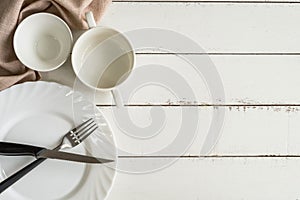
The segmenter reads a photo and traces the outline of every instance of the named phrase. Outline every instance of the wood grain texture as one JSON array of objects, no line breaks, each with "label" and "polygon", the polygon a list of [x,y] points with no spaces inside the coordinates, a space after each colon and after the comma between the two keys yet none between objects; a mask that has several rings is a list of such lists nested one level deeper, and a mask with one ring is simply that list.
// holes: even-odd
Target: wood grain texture
[{"label": "wood grain texture", "polygon": [[[299,169],[300,159],[278,158],[230,158],[226,159],[222,158],[214,159],[181,159],[171,166],[165,169],[155,172],[141,175],[118,172],[115,183],[107,200],[132,199],[154,200],[152,199],[163,200],[169,199],[178,200],[186,199],[195,200],[199,200],[203,199],[216,200],[225,199],[238,200],[242,199],[249,200],[255,199],[259,200],[288,199],[299,199],[300,193],[297,186],[300,182]],[[158,160],[136,159],[127,159],[119,162],[127,163],[133,167],[142,163],[154,163]]]},{"label": "wood grain texture", "polygon": [[239,4],[246,3],[265,3],[263,4],[269,3],[267,4],[276,3],[299,3],[300,1],[298,0],[113,0],[113,2],[193,2],[210,3],[235,3]]},{"label": "wood grain texture", "polygon": [[[209,154],[202,154],[200,153],[212,122],[211,118],[214,110],[221,108],[205,107],[169,107],[165,106],[161,108],[165,116],[163,119],[157,118],[150,112],[154,107],[149,106],[147,107],[142,106],[140,107],[127,107],[128,115],[123,118],[116,117],[121,113],[115,112],[109,107],[99,107],[109,122],[115,135],[118,146],[120,156],[129,156],[133,157],[140,156],[221,156],[279,156],[291,155],[296,156],[300,155],[299,123],[300,119],[300,107],[272,106],[254,106],[226,107],[225,112],[225,120],[219,137],[215,139],[216,144]],[[185,111],[189,112],[198,110],[198,128],[194,133],[192,128],[185,132],[179,130],[186,125],[183,120],[187,117],[181,113]],[[164,152],[160,151],[171,145],[182,133],[185,139],[191,139],[185,147],[185,140],[176,147]],[[163,125],[149,130],[147,127],[158,123],[158,120],[164,121]],[[143,139],[144,135],[154,135],[151,138]],[[136,132],[135,126],[142,129]]]},{"label": "wood grain texture", "polygon": [[[119,169],[116,180],[108,199],[113,200],[125,199],[162,200],[169,199],[180,200],[184,199],[197,200],[207,199],[211,200],[270,199],[300,199],[299,185],[300,145],[299,125],[300,117],[300,97],[298,93],[300,67],[300,31],[298,22],[300,18],[300,0],[252,0],[248,1],[236,0],[231,1],[221,0],[116,0],[106,12],[101,24],[113,27],[123,32],[152,27],[172,30],[185,35],[201,46],[205,51],[195,51],[187,46],[180,46],[177,52],[179,56],[164,52],[146,49],[138,51],[137,65],[140,69],[144,66],[163,65],[185,78],[196,95],[194,99],[186,96],[177,97],[165,88],[155,85],[142,87],[133,92],[125,107],[129,113],[126,119],[135,126],[145,130],[145,132],[136,132],[123,126],[113,112],[111,93],[98,92],[94,93],[76,80],[69,61],[57,70],[43,74],[43,80],[53,81],[68,85],[82,92],[95,102],[110,123],[120,150]],[[204,59],[207,51],[222,80],[225,92],[225,103],[217,104],[211,97],[205,81],[196,74],[188,63],[182,60],[182,56]],[[182,109],[198,110],[199,126],[195,134],[195,138],[185,152],[155,152],[171,144],[178,134],[178,129],[182,126]],[[206,155],[200,153],[211,123],[213,110],[225,108],[225,120],[220,136],[211,152]],[[161,108],[165,115],[164,123],[160,130],[152,137],[147,139],[136,138],[145,134],[148,126],[160,120],[151,115],[151,109]],[[145,166],[150,167],[162,162],[168,162],[178,160],[171,165],[155,172],[140,174],[123,173],[122,169],[133,169]],[[194,132],[186,132],[187,136]]]},{"label": "wood grain texture", "polygon": [[[240,56],[234,55],[209,55],[213,65],[210,67],[215,67],[223,83],[225,94],[225,101],[223,105],[300,105],[300,98],[298,90],[300,83],[299,75],[300,73],[300,56],[258,55],[246,55]],[[137,60],[136,67],[140,69],[148,69],[148,67],[161,65],[182,77],[185,83],[189,85],[194,97],[190,96],[177,96],[170,91],[173,89],[170,85],[160,86],[153,83],[143,86],[137,84],[133,85],[136,90],[128,89],[125,82],[122,90],[131,94],[130,100],[123,102],[128,105],[165,105],[169,106],[180,105],[216,105],[216,99],[212,99],[209,88],[207,87],[205,78],[199,73],[187,62],[179,56],[173,55],[157,55],[148,54],[144,55],[137,55]],[[64,66],[52,72],[42,73],[43,80],[54,81],[73,87],[87,94],[91,93],[91,98],[99,105],[110,105],[115,102],[112,102],[111,93],[95,92],[95,99],[93,90],[89,92],[88,88],[78,84],[75,80],[75,75],[69,61]],[[204,60],[208,57],[205,55],[183,55],[187,58],[196,58],[200,60]],[[132,76],[127,83],[136,83],[139,77]],[[170,75],[168,79],[173,79]]]},{"label": "wood grain texture", "polygon": [[[231,155],[235,156],[252,155],[299,155],[299,136],[298,132],[299,106],[290,104],[298,103],[298,96],[297,89],[299,82],[297,71],[299,70],[299,57],[295,56],[211,56],[220,72],[225,85],[226,99],[232,100],[225,106],[226,114],[224,125],[220,139],[210,155],[218,156]],[[129,152],[120,155],[130,156],[134,155],[143,156],[157,148],[168,144],[176,137],[181,121],[181,109],[199,109],[199,129],[197,133],[197,137],[189,149],[183,154],[175,154],[171,151],[164,154],[155,153],[154,156],[201,156],[200,151],[209,127],[212,111],[223,106],[208,106],[204,104],[199,105],[193,101],[184,99],[170,101],[170,94],[156,87],[142,89],[132,98],[127,108],[133,123],[139,127],[146,127],[152,123],[150,109],[161,106],[166,115],[168,126],[165,126],[163,132],[151,140],[135,140],[123,133],[116,123],[110,106],[99,106],[111,124],[116,137],[119,148]],[[171,55],[138,55],[138,63],[143,64],[150,63],[154,60],[167,64],[187,75],[192,75],[176,57]],[[72,86],[74,81],[74,75],[69,64],[55,71],[45,74],[44,79],[58,82]],[[205,87],[194,79],[190,79],[198,97],[203,100]],[[96,102],[105,105],[111,104],[110,94],[97,93]],[[87,88],[82,85],[81,91],[87,92]],[[203,103],[211,103],[207,101]]]},{"label": "wood grain texture", "polygon": [[[168,29],[181,33],[192,39],[197,43],[203,47],[206,52],[211,53],[239,53],[295,53],[299,52],[300,48],[298,44],[300,43],[298,20],[300,16],[300,4],[286,4],[274,3],[270,4],[250,3],[241,4],[229,3],[180,3],[168,3],[118,2],[114,2],[104,16],[102,20],[101,24],[110,26],[124,32],[132,30],[152,27]],[[182,46],[180,51],[187,53],[198,53],[196,52],[190,52],[189,46]]]}]

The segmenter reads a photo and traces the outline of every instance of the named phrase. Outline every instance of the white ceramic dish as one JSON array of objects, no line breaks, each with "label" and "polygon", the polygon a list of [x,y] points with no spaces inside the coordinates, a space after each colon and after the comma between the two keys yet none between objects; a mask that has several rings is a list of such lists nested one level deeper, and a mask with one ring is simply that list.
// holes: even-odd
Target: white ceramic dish
[{"label": "white ceramic dish", "polygon": [[[84,154],[91,154],[98,157],[102,157],[116,160],[116,149],[113,136],[110,127],[98,109],[90,102],[86,101],[81,94],[74,92],[69,88],[56,83],[40,82],[29,82],[14,86],[4,91],[0,92],[0,140],[5,141],[25,143],[53,148],[67,131],[76,125],[94,115],[100,127],[81,145],[68,151]],[[59,199],[86,200],[100,200],[106,197],[114,181],[116,162],[103,165],[93,165],[53,160],[47,160],[10,188],[0,195],[0,200],[41,200]],[[30,157],[8,157],[0,156],[1,180],[27,164],[34,159]]]},{"label": "white ceramic dish", "polygon": [[14,37],[13,44],[15,52],[18,58],[23,64],[32,69],[39,71],[48,71],[53,70],[57,68],[63,64],[67,59],[71,51],[72,45],[73,40],[71,31],[68,26],[63,20],[56,16],[52,14],[46,13],[38,13],[29,16],[22,21],[17,28]]}]

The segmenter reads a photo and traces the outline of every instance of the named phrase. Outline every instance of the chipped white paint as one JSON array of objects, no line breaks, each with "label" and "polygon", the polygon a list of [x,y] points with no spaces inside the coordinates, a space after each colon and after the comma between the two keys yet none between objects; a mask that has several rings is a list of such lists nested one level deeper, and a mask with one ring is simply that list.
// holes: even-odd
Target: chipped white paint
[{"label": "chipped white paint", "polygon": [[[300,84],[300,56],[252,56],[226,56],[212,55],[210,57],[216,68],[223,82],[226,98],[225,105],[236,104],[240,105],[279,104],[300,104],[299,86]],[[213,103],[205,83],[202,77],[197,75],[192,67],[178,56],[170,55],[138,55],[136,67],[141,67],[149,65],[163,65],[178,73],[184,78],[194,91],[196,99],[188,99],[187,97],[177,98],[167,90],[161,87],[155,86],[149,86],[140,88],[137,92],[132,91],[134,94],[129,102],[125,104],[154,105],[152,104],[161,105],[204,105]],[[69,61],[62,67],[50,73],[43,73],[43,79],[55,81],[73,87],[75,76]],[[98,104],[112,104],[111,94],[107,93],[97,92],[95,102]],[[82,86],[81,90],[86,92],[89,88]],[[205,57],[200,55],[189,55],[192,57],[196,56],[200,58]]]},{"label": "chipped white paint", "polygon": [[113,0],[113,2],[194,2],[211,3],[227,3],[225,2],[230,3],[246,3],[250,2],[257,3],[273,3],[271,2],[280,3],[295,3],[300,2],[299,0]]},{"label": "chipped white paint", "polygon": [[[300,155],[299,125],[300,117],[299,107],[263,106],[251,106],[231,107],[226,107],[226,114],[225,121],[220,138],[214,149],[209,155],[225,156],[230,155],[230,156],[249,155],[253,156],[260,155]],[[127,135],[124,128],[120,127],[118,121],[115,120],[112,110],[108,107],[100,108],[108,119],[116,136],[117,143],[119,148],[130,153],[123,153],[120,155],[127,156],[133,155],[140,156],[180,156],[175,155],[171,152],[162,155],[158,153],[146,154],[150,152],[157,152],[154,150],[161,149],[171,143],[178,134],[182,118],[181,112],[183,107],[174,107],[162,107],[166,115],[166,123],[158,136],[148,140],[141,140],[135,139]],[[186,109],[199,109],[199,126],[195,140],[191,142],[191,147],[182,155],[189,156],[196,156],[201,155],[200,152],[204,139],[207,134],[211,120],[212,110],[218,108],[208,107],[184,107]],[[145,127],[150,125],[156,119],[152,119],[150,113],[151,106],[145,107],[128,107],[129,116],[134,124],[139,127]],[[193,133],[186,133],[187,135]]]}]

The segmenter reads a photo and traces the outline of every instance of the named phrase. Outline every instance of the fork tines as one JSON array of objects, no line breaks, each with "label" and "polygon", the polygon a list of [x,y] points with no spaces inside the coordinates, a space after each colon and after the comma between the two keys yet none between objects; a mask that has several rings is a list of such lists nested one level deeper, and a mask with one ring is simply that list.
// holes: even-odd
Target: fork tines
[{"label": "fork tines", "polygon": [[94,132],[98,127],[97,123],[92,119],[94,118],[91,118],[89,119],[78,126],[72,130],[70,136],[71,136],[73,141],[77,143],[80,143],[87,138],[90,134]]}]

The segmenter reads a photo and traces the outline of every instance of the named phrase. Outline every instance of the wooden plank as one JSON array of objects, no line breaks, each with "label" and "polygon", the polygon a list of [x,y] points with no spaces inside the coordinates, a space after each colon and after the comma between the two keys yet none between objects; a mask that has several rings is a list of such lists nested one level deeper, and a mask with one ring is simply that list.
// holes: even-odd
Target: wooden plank
[{"label": "wooden plank", "polygon": [[265,3],[296,3],[300,2],[299,0],[113,0],[113,2],[193,2],[210,3]]},{"label": "wooden plank", "polygon": [[[138,174],[130,174],[118,171],[115,182],[107,199],[110,200],[128,199],[159,200],[171,199],[175,200],[190,199],[205,199],[216,200],[225,199],[238,200],[243,199],[247,200],[256,199],[260,200],[267,199],[273,200],[292,199],[299,199],[300,193],[298,186],[300,182],[300,175],[299,170],[300,160],[287,158],[237,158],[233,159],[216,158],[212,159],[179,159],[176,163],[165,169],[150,173]],[[128,159],[126,160],[120,160],[121,165],[125,163],[133,168],[135,166],[144,163],[155,163],[158,159]]]},{"label": "wooden plank", "polygon": [[[210,58],[213,64],[209,67],[215,67],[222,81],[225,93],[225,105],[260,105],[295,104],[299,105],[300,101],[300,97],[298,93],[298,87],[300,84],[299,73],[300,75],[300,56],[258,55],[228,56],[212,55]],[[197,59],[202,63],[206,63],[207,56],[203,55],[154,55],[149,54],[145,55],[137,55],[136,69],[140,69],[136,76],[132,76],[120,89],[122,94],[126,93],[130,93],[131,98],[123,103],[130,105],[201,105],[214,104],[218,103],[216,99],[211,98],[210,91],[207,87],[206,80],[202,75],[202,66],[198,67],[200,74],[187,62],[182,58],[189,59]],[[75,77],[71,67],[71,63],[67,62],[64,66],[52,72],[42,73],[44,80],[58,82],[75,88],[87,94],[93,94],[89,97],[99,105],[109,105],[113,103],[110,92],[95,92],[94,98],[94,92],[83,86],[78,81],[74,81]],[[147,69],[160,65],[181,77],[191,90],[194,96],[186,96],[172,93],[171,90],[181,88],[181,84],[177,80],[175,76],[168,75],[168,79],[164,79],[158,80],[155,84],[156,75],[155,70],[152,76]],[[142,86],[137,80],[141,79],[141,74],[150,78],[149,84]],[[166,84],[164,80],[173,81],[173,86]],[[137,91],[127,87],[131,83]]]},{"label": "wooden plank", "polygon": [[[191,3],[180,3],[142,2],[114,2],[107,11],[102,20],[101,25],[107,25],[115,28],[123,32],[138,29],[153,27],[158,28],[169,29],[182,34],[190,38],[200,45],[208,53],[271,53],[294,53],[300,51],[299,42],[300,44],[300,29],[298,25],[298,20],[300,17],[300,4],[258,3],[201,3],[197,2]],[[192,53],[195,49],[191,49],[189,45],[180,45],[178,52]],[[145,36],[145,40],[151,38],[151,36]],[[166,37],[161,40],[169,39]]]},{"label": "wooden plank", "polygon": [[[149,111],[158,107],[146,106],[131,107],[126,108],[129,115],[124,115],[124,111],[116,111],[109,107],[99,107],[102,111],[109,122],[115,135],[119,150],[120,156],[226,156],[233,156],[288,155],[300,155],[299,123],[300,119],[300,107],[284,106],[246,106],[232,107],[230,106],[225,108],[225,118],[223,126],[218,137],[213,137],[216,144],[209,154],[203,153],[203,146],[206,139],[209,134],[209,128],[212,122],[213,110],[221,108],[188,106],[168,107],[161,107],[163,114],[155,115]],[[195,123],[190,123],[191,128],[185,129],[186,125],[185,119],[192,120],[198,118],[198,128],[194,133],[192,128]],[[194,112],[197,111],[198,117],[182,114],[185,112]],[[169,147],[176,142],[178,137],[180,142],[176,146],[166,150]],[[152,125],[152,129],[146,128]],[[181,129],[188,131],[180,131],[180,127]],[[153,135],[153,137],[144,137]]]}]

